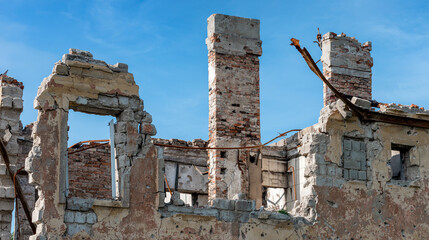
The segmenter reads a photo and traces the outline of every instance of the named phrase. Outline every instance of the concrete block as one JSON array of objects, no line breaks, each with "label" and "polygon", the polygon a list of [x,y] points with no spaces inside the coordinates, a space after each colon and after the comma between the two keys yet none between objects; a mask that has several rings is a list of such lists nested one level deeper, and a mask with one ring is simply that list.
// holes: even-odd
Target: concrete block
[{"label": "concrete block", "polygon": [[171,205],[167,205],[167,209],[169,212],[182,213],[187,213],[185,214],[193,213],[193,209],[192,207],[180,206],[173,205],[169,204]]},{"label": "concrete block", "polygon": [[74,215],[74,221],[77,223],[85,223],[86,221],[86,214],[81,212],[75,212]]},{"label": "concrete block", "polygon": [[358,179],[361,180],[366,180],[366,171],[359,171],[358,174]]},{"label": "concrete block", "polygon": [[118,96],[119,104],[121,107],[125,107],[129,105],[129,98],[124,96]]},{"label": "concrete block", "polygon": [[356,105],[365,109],[370,109],[371,107],[371,102],[369,100],[361,99],[363,98],[352,97],[351,102]]},{"label": "concrete block", "polygon": [[[365,152],[352,151],[351,154],[351,155],[350,159],[356,161],[364,161],[366,160],[366,156]],[[360,167],[360,162],[359,164],[359,169]]]},{"label": "concrete block", "polygon": [[3,211],[13,211],[14,207],[14,202],[11,198],[10,200],[5,199],[1,199],[0,202],[0,210]]},{"label": "concrete block", "polygon": [[358,179],[358,171],[356,170],[350,170],[349,173],[349,179],[356,180]]},{"label": "concrete block", "polygon": [[235,203],[235,209],[238,211],[253,211],[255,208],[255,201],[253,200],[237,200]]},{"label": "concrete block", "polygon": [[196,214],[204,216],[213,216],[217,217],[219,213],[220,212],[216,209],[212,208],[194,208],[193,210],[194,214]]},{"label": "concrete block", "polygon": [[360,163],[361,167],[360,170],[365,171],[366,171],[366,167],[367,169],[366,165],[366,161],[361,161]]},{"label": "concrete block", "polygon": [[126,109],[119,115],[118,120],[119,121],[130,121],[134,120],[134,112],[130,109]]},{"label": "concrete block", "polygon": [[238,221],[238,222],[245,223],[243,222],[248,222],[250,217],[250,212],[238,212],[236,213],[237,217],[236,217]]},{"label": "concrete block", "polygon": [[4,197],[7,198],[15,198],[15,191],[14,187],[4,187],[5,194]]},{"label": "concrete block", "polygon": [[366,151],[366,147],[365,142],[361,141],[360,144],[360,150],[365,152]]},{"label": "concrete block", "polygon": [[119,106],[118,98],[111,96],[109,96],[99,95],[98,99],[99,103],[103,106],[110,107],[114,108]]},{"label": "concrete block", "polygon": [[78,49],[72,48],[69,49],[69,54],[78,55],[80,55],[85,57],[92,58],[93,56],[93,54],[91,52]]},{"label": "concrete block", "polygon": [[13,98],[12,107],[15,109],[22,110],[23,108],[23,100],[20,98]]},{"label": "concrete block", "polygon": [[328,173],[328,175],[334,177],[336,176],[336,167],[332,165],[330,165],[327,167]]},{"label": "concrete block", "polygon": [[0,106],[3,108],[12,108],[12,104],[13,98],[11,97],[4,97],[0,98]]},{"label": "concrete block", "polygon": [[359,170],[361,166],[360,165],[360,161],[352,160],[346,160],[345,158],[344,163],[344,168],[348,169],[352,169]]},{"label": "concrete block", "polygon": [[17,86],[13,85],[8,85],[6,86],[1,86],[0,89],[0,95],[3,96],[18,97],[22,97],[23,92],[24,91]]},{"label": "concrete block", "polygon": [[351,150],[345,150],[344,149],[343,154],[344,159],[351,159]]},{"label": "concrete block", "polygon": [[68,224],[67,227],[67,235],[72,236],[77,233],[82,231],[86,231],[89,234],[91,234],[91,230],[89,226],[82,224],[78,224],[74,223],[72,224]]},{"label": "concrete block", "polygon": [[72,211],[65,211],[64,220],[65,223],[73,223],[75,221],[74,218],[74,212]]},{"label": "concrete block", "polygon": [[63,64],[62,64],[56,63],[58,64],[55,64],[53,71],[53,73],[60,75],[62,75],[67,76],[68,74],[68,69],[67,65]]},{"label": "concrete block", "polygon": [[343,174],[343,169],[338,167],[336,169],[336,176],[337,178],[341,178]]},{"label": "concrete block", "polygon": [[335,178],[337,179],[333,179],[333,187],[338,187],[338,188],[342,187],[342,186],[346,181],[345,179],[341,178]]},{"label": "concrete block", "polygon": [[328,176],[317,176],[316,181],[316,185],[321,186],[332,186],[332,177]]},{"label": "concrete block", "polygon": [[[261,55],[262,53],[259,31],[259,27],[260,25],[259,20],[253,19],[243,18],[219,14],[213,14],[208,19],[207,31],[208,37],[205,41],[210,52],[214,50],[219,53],[237,55],[244,55],[249,52],[255,55]],[[218,40],[214,41],[212,37],[215,33]]]},{"label": "concrete block", "polygon": [[2,214],[1,215],[1,221],[4,222],[11,223],[12,219],[12,213],[4,213]]},{"label": "concrete block", "polygon": [[143,102],[139,99],[135,98],[130,98],[129,101],[129,107],[134,111],[138,110],[140,106],[140,104]]},{"label": "concrete block", "polygon": [[361,147],[360,149],[360,145],[361,141],[351,140],[352,148],[353,151],[360,151]]},{"label": "concrete block", "polygon": [[89,212],[91,213],[87,213],[86,216],[86,222],[90,224],[93,224],[97,222],[97,215],[93,212]]},{"label": "concrete block", "polygon": [[237,214],[233,211],[231,211],[223,210],[219,212],[219,220],[227,222],[232,222],[237,220]]},{"label": "concrete block", "polygon": [[67,208],[65,208],[69,210],[82,211],[88,211],[92,208],[94,200],[92,199],[88,199],[72,198],[68,198],[67,201]]},{"label": "concrete block", "polygon": [[235,201],[226,199],[214,199],[213,201],[213,205],[212,205],[214,208],[226,210],[234,210],[235,208]]}]

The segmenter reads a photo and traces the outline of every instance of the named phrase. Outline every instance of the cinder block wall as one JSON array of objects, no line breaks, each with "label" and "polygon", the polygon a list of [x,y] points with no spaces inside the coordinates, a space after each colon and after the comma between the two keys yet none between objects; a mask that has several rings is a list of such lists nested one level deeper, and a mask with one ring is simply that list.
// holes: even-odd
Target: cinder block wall
[{"label": "cinder block wall", "polygon": [[[1,74],[0,79],[0,136],[5,144],[5,147],[9,157],[10,165],[12,170],[16,172],[18,158],[20,151],[20,147],[18,141],[18,137],[21,133],[22,125],[19,118],[23,108],[23,102],[22,98],[23,90],[23,84],[15,79]],[[0,234],[0,239],[10,239],[11,233],[11,228],[12,212],[14,208],[14,199],[15,195],[14,190],[13,183],[6,169],[6,165],[2,157],[0,163]]]},{"label": "cinder block wall", "polygon": [[[349,37],[344,34],[336,35],[335,33],[329,32],[322,37],[322,56],[321,60],[323,64],[323,71],[326,78],[339,92],[369,100],[372,100],[372,74],[371,69],[373,65],[373,60],[370,54],[371,48],[372,50],[371,42],[361,43],[353,37]],[[324,83],[324,106],[336,101],[337,99],[332,91]]]}]

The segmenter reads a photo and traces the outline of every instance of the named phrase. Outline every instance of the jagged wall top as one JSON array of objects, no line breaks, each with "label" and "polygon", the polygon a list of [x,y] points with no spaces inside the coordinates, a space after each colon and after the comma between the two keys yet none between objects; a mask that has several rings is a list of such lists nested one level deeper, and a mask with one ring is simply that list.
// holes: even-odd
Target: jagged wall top
[{"label": "jagged wall top", "polygon": [[[68,109],[68,102],[73,102],[79,97],[84,97],[93,99],[97,99],[99,94],[109,95],[130,96],[134,96],[139,97],[139,89],[135,82],[132,74],[128,72],[128,65],[123,63],[118,63],[111,65],[101,60],[94,59],[92,53],[85,51],[71,48],[68,54],[64,54],[61,61],[56,63],[51,74],[45,78],[39,87],[37,96],[34,103],[34,108],[39,109],[45,106],[54,106],[53,99],[55,99],[56,104],[64,109]],[[49,102],[47,105],[45,101]]]}]

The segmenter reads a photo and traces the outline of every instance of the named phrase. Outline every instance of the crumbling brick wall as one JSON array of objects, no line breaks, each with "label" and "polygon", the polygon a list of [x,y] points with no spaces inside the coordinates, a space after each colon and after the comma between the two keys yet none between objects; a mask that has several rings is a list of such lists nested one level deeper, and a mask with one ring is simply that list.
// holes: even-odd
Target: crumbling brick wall
[{"label": "crumbling brick wall", "polygon": [[[79,148],[71,150],[68,156],[69,196],[87,199],[89,198],[106,199],[112,199],[112,193],[111,160],[110,148],[109,144],[99,146],[80,151]],[[80,152],[72,153],[75,151],[79,151]]]},{"label": "crumbling brick wall", "polygon": [[[262,53],[261,42],[259,35],[259,20],[242,18],[218,14],[214,14],[208,18],[208,35],[206,41],[209,53],[209,147],[238,147],[260,144],[260,111],[259,88],[259,57]],[[220,198],[226,198],[231,199],[240,193],[258,201],[257,206],[261,205],[260,199],[262,194],[260,166],[256,165],[257,161],[249,162],[250,152],[244,149],[238,150],[210,150],[209,155],[210,177],[209,188],[209,200]]]},{"label": "crumbling brick wall", "polygon": [[[425,209],[428,209],[429,169],[427,162],[429,158],[429,129],[406,126],[398,124],[362,121],[339,102],[326,106],[322,111],[318,123],[299,132],[296,138],[284,143],[296,143],[296,151],[289,151],[286,147],[283,154],[274,153],[269,156],[289,157],[293,159],[297,156],[303,157],[305,164],[300,197],[288,215],[258,208],[256,202],[238,193],[237,199],[225,199],[228,194],[214,196],[210,206],[189,207],[172,204],[164,204],[164,181],[165,165],[163,148],[154,146],[151,138],[156,132],[150,116],[143,109],[143,103],[138,96],[138,91],[131,74],[124,70],[124,65],[111,66],[102,61],[93,59],[91,53],[72,49],[54,68],[53,73],[41,83],[36,100],[36,106],[39,111],[38,120],[33,129],[34,145],[26,161],[26,168],[30,175],[30,181],[37,186],[39,196],[33,214],[38,231],[33,239],[248,239],[256,238],[275,239],[402,239],[422,239],[429,235],[428,221]],[[69,109],[98,114],[109,114],[117,117],[114,141],[118,171],[120,200],[68,198],[65,187],[67,163],[67,116]],[[390,162],[392,143],[409,146],[409,161],[416,176],[405,181],[392,179]],[[216,60],[209,65],[210,81],[217,80],[216,74],[220,72],[219,79],[236,83],[237,72],[245,74],[236,65],[230,76],[224,72],[230,66],[216,65]],[[216,165],[222,152],[212,150],[209,162],[209,168],[221,167],[211,180],[225,183],[223,170],[237,170],[237,161],[230,165]],[[379,113],[394,112],[399,115],[422,119],[429,119],[429,111],[384,106]],[[353,155],[365,155],[366,167],[366,178],[350,178],[350,170],[357,170],[357,165],[350,164]],[[239,142],[232,136],[222,139],[222,146],[244,146],[257,143],[250,132],[249,142]],[[236,42],[225,39],[220,35],[207,42],[228,48]],[[216,99],[222,99],[222,90],[234,95],[226,87],[209,94],[217,94]],[[257,113],[246,121],[259,126]],[[235,160],[240,160],[243,152],[232,151]],[[233,24],[226,26],[240,33],[243,29]],[[222,105],[222,101],[209,101],[216,106],[211,111]],[[216,137],[217,128],[211,128],[210,138]],[[250,123],[244,122],[234,126],[229,126],[231,130]],[[218,121],[215,113],[210,113],[212,123]],[[250,71],[250,79],[257,80],[255,72]],[[243,48],[248,55],[254,45],[246,46],[251,49]],[[219,132],[231,132],[220,125]],[[360,172],[364,158],[358,158]],[[281,144],[275,147],[269,149],[279,151]],[[232,162],[228,151],[226,160]],[[240,182],[227,182],[241,186]],[[238,40],[233,34],[227,37]],[[228,190],[228,185],[221,190]]]},{"label": "crumbling brick wall", "polygon": [[[371,42],[359,43],[354,37],[348,37],[344,34],[339,35],[330,32],[322,36],[321,47],[322,45],[322,55],[321,60],[323,64],[323,71],[327,80],[341,93],[369,100],[372,100],[372,73],[371,69],[373,65],[373,60],[370,54],[372,47]],[[337,99],[333,92],[324,83],[324,104],[325,106],[337,100]]]}]

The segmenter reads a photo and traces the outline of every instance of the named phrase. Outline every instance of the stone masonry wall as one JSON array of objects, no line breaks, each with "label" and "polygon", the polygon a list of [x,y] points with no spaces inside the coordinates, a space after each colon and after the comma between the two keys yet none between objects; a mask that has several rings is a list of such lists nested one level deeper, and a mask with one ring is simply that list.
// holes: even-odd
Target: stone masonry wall
[{"label": "stone masonry wall", "polygon": [[[111,183],[112,179],[111,174],[111,165],[110,144],[107,144],[71,154],[68,154],[68,164],[69,170],[68,174],[69,184],[69,196],[73,197],[83,198],[112,199],[112,188]],[[80,150],[78,149],[80,148],[72,150],[73,151]]]},{"label": "stone masonry wall", "polygon": [[[363,44],[359,43],[354,37],[348,37],[344,34],[338,35],[334,33],[330,32],[322,36],[322,55],[321,60],[323,64],[323,71],[326,78],[338,91],[344,94],[350,95],[369,100],[372,100],[372,74],[371,69],[373,65],[373,60],[370,54],[372,47],[371,42],[367,42]],[[333,92],[324,84],[324,106],[336,101],[336,98]]]},{"label": "stone masonry wall", "polygon": [[[155,135],[156,131],[149,114],[143,110],[143,102],[138,96],[138,86],[134,83],[133,75],[128,72],[126,64],[109,65],[102,61],[94,59],[91,53],[75,49],[70,49],[69,54],[64,55],[62,61],[55,64],[52,74],[43,81],[38,90],[38,94],[35,100],[35,107],[39,112],[37,121],[34,126],[32,134],[33,138],[33,146],[26,161],[26,171],[30,173],[30,183],[36,185],[38,190],[38,197],[33,214],[33,221],[37,226],[37,233],[31,239],[49,238],[61,236],[71,237],[82,230],[87,234],[93,235],[92,227],[96,224],[93,219],[89,222],[87,215],[93,216],[88,208],[88,203],[82,199],[69,197],[67,190],[67,163],[68,113],[70,109],[90,114],[109,115],[117,117],[114,132],[116,172],[116,199],[91,199],[93,205],[105,207],[128,208],[130,203],[130,191],[135,185],[130,185],[130,176],[133,165],[144,157],[149,150],[151,140],[150,136]],[[75,217],[84,214],[83,218]],[[77,214],[73,211],[82,211]],[[69,211],[73,213],[71,218]]]},{"label": "stone masonry wall", "polygon": [[[208,18],[208,35],[206,42],[209,53],[209,147],[238,147],[260,144],[260,112],[259,89],[259,57],[262,52],[259,36],[259,20],[242,18],[218,14],[214,14]],[[246,150],[221,150],[217,151],[211,150],[209,154],[210,177],[209,188],[209,200],[220,198],[226,198],[231,199],[238,194],[244,194],[252,199],[258,199],[257,205],[261,204],[262,189],[260,185],[261,179],[260,165],[256,167],[255,163],[249,163],[250,152]],[[254,180],[256,185],[251,185]]]}]

